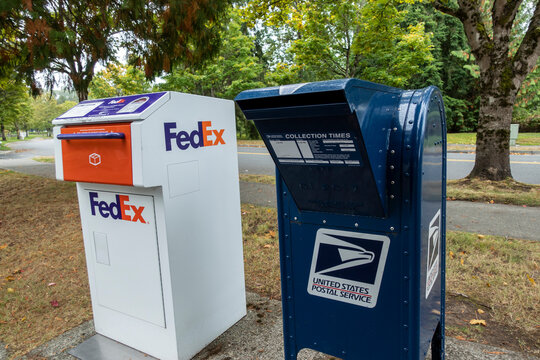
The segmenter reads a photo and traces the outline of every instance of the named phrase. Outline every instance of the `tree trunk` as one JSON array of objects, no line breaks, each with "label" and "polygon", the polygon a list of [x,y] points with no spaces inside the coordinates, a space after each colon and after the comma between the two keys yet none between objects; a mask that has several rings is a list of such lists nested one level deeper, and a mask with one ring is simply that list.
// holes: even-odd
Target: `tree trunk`
[{"label": "tree trunk", "polygon": [[468,178],[474,177],[487,179],[497,181],[512,177],[510,165],[509,152],[509,146],[510,134],[509,130],[512,117],[513,105],[513,100],[506,98],[499,93],[497,98],[493,92],[487,92],[481,95],[479,114],[479,119],[477,132],[475,164]]},{"label": "tree trunk", "polygon": [[1,137],[2,141],[7,141],[5,134],[5,129],[3,121],[1,122],[0,123],[0,127]]},{"label": "tree trunk", "polygon": [[79,100],[79,102],[84,101],[88,99],[88,88],[83,86],[76,88],[76,92]]},{"label": "tree trunk", "polygon": [[[472,52],[480,69],[480,103],[475,166],[468,176],[499,181],[512,176],[510,167],[509,150],[510,126],[515,99],[521,85],[528,73],[533,69],[540,55],[540,2],[536,1],[530,22],[519,46],[515,51],[511,51],[511,30],[517,26],[514,21],[523,0],[508,1],[504,0],[493,0],[488,14],[482,6],[483,2],[466,0],[457,0],[457,8],[447,1],[435,0],[434,4],[437,9],[461,20]],[[491,23],[484,21],[486,15],[491,15]]]}]

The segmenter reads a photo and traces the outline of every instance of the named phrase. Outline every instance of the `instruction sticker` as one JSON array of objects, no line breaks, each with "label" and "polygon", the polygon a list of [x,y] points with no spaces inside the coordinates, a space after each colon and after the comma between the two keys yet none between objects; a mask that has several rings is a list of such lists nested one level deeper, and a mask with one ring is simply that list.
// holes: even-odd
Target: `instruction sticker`
[{"label": "instruction sticker", "polygon": [[426,285],[426,289],[425,298],[427,299],[438,277],[439,272],[440,252],[440,229],[441,213],[440,208],[430,222],[429,227],[428,237],[427,260]]},{"label": "instruction sticker", "polygon": [[360,153],[358,143],[351,132],[316,132],[314,133],[296,133],[274,134],[267,134],[266,138],[277,157],[277,161],[284,164],[325,165],[350,166],[362,166],[361,154]]},{"label": "instruction sticker", "polygon": [[83,101],[65,113],[59,116],[58,119],[76,118],[83,117],[98,117],[115,115],[134,114],[140,113],[166,94],[166,92],[158,92],[160,93],[155,93],[140,95],[132,95],[128,96],[96,100]]},{"label": "instruction sticker", "polygon": [[309,294],[368,308],[372,308],[376,306],[379,291],[384,271],[386,259],[390,243],[389,237],[375,234],[359,233],[328,229],[319,229],[317,233],[316,238],[307,290]]}]

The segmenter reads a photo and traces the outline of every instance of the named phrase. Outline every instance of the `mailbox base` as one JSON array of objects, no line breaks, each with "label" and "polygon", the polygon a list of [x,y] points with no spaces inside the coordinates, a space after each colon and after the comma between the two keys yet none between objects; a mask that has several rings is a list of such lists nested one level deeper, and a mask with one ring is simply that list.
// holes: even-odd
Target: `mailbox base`
[{"label": "mailbox base", "polygon": [[146,354],[108,338],[99,334],[96,334],[74,348],[68,351],[69,354],[81,360],[115,360],[128,358],[134,360],[150,360],[157,359]]}]

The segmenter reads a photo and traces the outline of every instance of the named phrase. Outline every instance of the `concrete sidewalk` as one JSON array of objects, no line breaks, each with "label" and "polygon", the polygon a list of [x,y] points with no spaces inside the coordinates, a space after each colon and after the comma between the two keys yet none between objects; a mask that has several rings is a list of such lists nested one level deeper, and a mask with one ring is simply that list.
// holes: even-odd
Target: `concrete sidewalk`
[{"label": "concrete sidewalk", "polygon": [[[247,294],[248,313],[245,317],[201,351],[193,360],[278,360],[284,358],[283,349],[281,302],[265,298],[252,293]],[[95,334],[92,321],[88,321],[30,352],[27,356],[23,357],[24,360],[44,359],[59,360],[71,360],[76,358],[68,354],[69,350]],[[519,359],[538,360],[537,357],[524,355],[503,349],[470,342],[462,341],[446,337],[446,348],[447,360],[515,360]],[[300,352],[298,360],[328,360],[336,358],[313,351],[305,349]],[[139,353],[142,359],[152,359],[143,354]]]},{"label": "concrete sidewalk", "polygon": [[[489,204],[478,202],[456,201],[447,201],[447,230],[471,232],[483,234],[503,236],[511,238],[533,240],[540,241],[540,227],[539,223],[540,215],[540,208],[536,207],[526,207],[509,205],[493,204]],[[266,184],[242,182],[240,183],[241,193],[241,199],[242,203],[251,203],[257,205],[271,207],[276,207],[276,201],[275,186]]]}]

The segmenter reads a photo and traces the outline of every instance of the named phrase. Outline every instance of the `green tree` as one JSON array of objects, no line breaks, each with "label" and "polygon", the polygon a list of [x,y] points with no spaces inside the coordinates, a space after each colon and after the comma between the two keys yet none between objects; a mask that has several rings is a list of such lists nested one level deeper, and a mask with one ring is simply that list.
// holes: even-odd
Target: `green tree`
[{"label": "green tree", "polygon": [[0,79],[0,129],[2,141],[6,141],[5,129],[10,129],[16,131],[18,139],[21,135],[19,131],[24,129],[26,130],[32,115],[29,96],[27,87],[19,81],[5,77]]},{"label": "green tree", "polygon": [[[254,38],[242,32],[243,28],[237,15],[233,12],[232,19],[227,25],[222,34],[223,47],[213,61],[202,68],[197,68],[179,65],[169,74],[164,77],[165,83],[158,85],[159,90],[172,90],[208,96],[232,99],[243,90],[265,86],[263,73],[265,68],[254,54]],[[257,136],[253,124],[247,122],[243,116],[237,116],[237,130],[240,137],[252,138]]]},{"label": "green tree", "polygon": [[81,101],[88,98],[88,87],[93,78],[95,65],[99,62],[105,63],[115,60],[117,47],[125,47],[132,62],[143,67],[148,78],[170,70],[172,64],[179,62],[197,63],[211,56],[218,48],[221,16],[227,8],[230,0],[210,0],[206,1],[190,0],[181,1],[159,0],[142,1],[132,0],[107,0],[93,1],[71,0],[60,1],[50,0],[33,1],[11,0],[0,2],[0,32],[9,34],[11,41],[0,41],[0,54],[8,56],[17,63],[19,71],[26,74],[29,82],[35,84],[34,74],[42,70],[46,75],[46,85],[51,89],[55,82],[54,74],[64,74]]},{"label": "green tree", "polygon": [[438,10],[455,17],[461,21],[472,53],[478,65],[480,85],[478,89],[480,101],[477,136],[475,165],[469,176],[497,180],[502,180],[512,176],[510,167],[509,148],[510,125],[517,95],[522,83],[535,66],[540,55],[540,0],[529,1],[517,0],[513,1],[499,0],[482,1],[478,0],[436,0],[432,3]]},{"label": "green tree", "polygon": [[59,104],[57,100],[52,97],[44,96],[34,98],[31,104],[33,109],[33,118],[29,126],[31,129],[41,131],[46,131],[49,137],[52,132],[52,120],[76,105],[77,103],[73,101],[65,101]]},{"label": "green tree", "polygon": [[144,73],[141,69],[128,65],[126,66],[112,63],[107,66],[107,69],[97,72],[89,86],[89,98],[102,98],[128,95],[144,93],[151,91],[151,84],[146,78]]},{"label": "green tree", "polygon": [[478,67],[474,61],[462,26],[458,19],[435,10],[431,4],[420,2],[406,5],[407,13],[405,20],[405,24],[415,24],[419,22],[425,23],[425,31],[432,34],[432,53],[434,61],[423,67],[422,71],[408,81],[406,88],[421,88],[431,85],[439,86],[443,94],[446,112],[447,128],[449,132],[456,132],[475,131],[478,117],[478,99],[477,95],[478,79]]},{"label": "green tree", "polygon": [[425,33],[423,23],[403,27],[406,11],[398,9],[402,1],[375,0],[364,1],[358,0],[349,1],[341,0],[332,1],[316,0],[311,1],[266,0],[262,1],[249,1],[243,11],[254,24],[259,17],[267,27],[277,28],[276,33],[287,33],[289,41],[284,52],[292,54],[292,61],[289,65],[298,72],[298,77],[305,81],[324,80],[339,77],[355,77],[401,87],[413,76],[419,72],[432,61],[430,35]]},{"label": "green tree", "polygon": [[525,80],[518,94],[514,108],[513,119],[520,124],[520,130],[536,132],[540,131],[540,66],[537,66],[529,75]]}]

